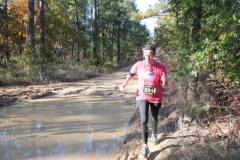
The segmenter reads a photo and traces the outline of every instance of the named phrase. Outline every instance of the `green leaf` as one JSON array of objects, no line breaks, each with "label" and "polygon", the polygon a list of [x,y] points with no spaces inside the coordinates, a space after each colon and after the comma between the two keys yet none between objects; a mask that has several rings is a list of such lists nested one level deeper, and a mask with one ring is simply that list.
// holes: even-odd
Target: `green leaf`
[{"label": "green leaf", "polygon": [[194,70],[191,71],[191,76],[197,77],[197,75],[198,71]]}]

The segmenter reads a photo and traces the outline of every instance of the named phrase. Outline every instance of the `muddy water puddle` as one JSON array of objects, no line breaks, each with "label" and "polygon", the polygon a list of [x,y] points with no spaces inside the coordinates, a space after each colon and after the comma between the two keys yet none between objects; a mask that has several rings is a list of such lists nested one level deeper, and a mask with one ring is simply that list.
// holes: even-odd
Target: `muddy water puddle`
[{"label": "muddy water puddle", "polygon": [[123,143],[125,136],[128,123],[133,114],[134,110],[132,106],[126,104],[126,100],[118,98],[105,98],[89,96],[79,94],[59,97],[51,97],[27,102],[23,102],[9,107],[0,108],[0,160],[17,160],[21,159],[34,160],[89,160],[112,160]]}]

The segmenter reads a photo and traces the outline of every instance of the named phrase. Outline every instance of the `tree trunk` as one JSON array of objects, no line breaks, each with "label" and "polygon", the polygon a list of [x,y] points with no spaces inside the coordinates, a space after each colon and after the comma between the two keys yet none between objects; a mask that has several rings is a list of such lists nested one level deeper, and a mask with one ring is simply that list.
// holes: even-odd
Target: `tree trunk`
[{"label": "tree trunk", "polygon": [[3,3],[3,11],[1,17],[2,18],[0,22],[0,28],[3,30],[0,30],[1,33],[0,34],[1,35],[3,36],[3,39],[0,40],[0,57],[2,62],[0,63],[6,64],[8,60],[10,55],[9,52],[9,38],[8,21],[8,14],[7,10],[8,6],[8,1],[6,0]]},{"label": "tree trunk", "polygon": [[20,57],[21,57],[23,50],[22,49],[22,45],[23,43],[21,39],[25,39],[23,38],[24,26],[24,20],[22,20],[22,22],[20,34],[19,47],[19,53]]},{"label": "tree trunk", "polygon": [[[94,59],[97,58],[97,42],[98,44],[97,39],[98,29],[98,25],[97,20],[98,22],[97,16],[98,18],[97,13],[97,0],[93,0],[93,57]],[[98,64],[98,62],[95,63]]]},{"label": "tree trunk", "polygon": [[179,27],[179,1],[176,1],[176,10],[175,8],[176,12],[175,10],[176,16],[176,26]]},{"label": "tree trunk", "polygon": [[105,52],[106,48],[105,50],[106,44],[106,39],[104,31],[101,32],[102,36],[102,42],[101,40],[102,44],[101,43],[102,47],[102,55],[104,61],[105,59]]},{"label": "tree trunk", "polygon": [[121,39],[120,35],[121,31],[120,21],[118,20],[117,36],[117,63],[120,61],[121,57],[121,40],[119,39]]},{"label": "tree trunk", "polygon": [[195,5],[192,10],[193,16],[193,21],[192,25],[191,38],[192,43],[198,43],[199,41],[199,32],[201,28],[201,20],[202,4],[202,0],[197,0],[196,4]]},{"label": "tree trunk", "polygon": [[110,45],[110,60],[113,61],[113,56],[114,52],[113,54],[114,50],[114,33],[115,27],[114,22],[113,20],[111,31]]},{"label": "tree trunk", "polygon": [[[78,1],[74,0],[75,6],[75,11],[77,23],[76,26],[77,24],[77,31],[79,37],[80,35],[80,25],[78,13],[78,7],[77,2]],[[78,42],[77,47],[77,61],[80,61],[80,45]]]},{"label": "tree trunk", "polygon": [[45,18],[44,11],[44,0],[40,0],[40,47],[43,48],[45,47],[45,29],[44,31],[45,27],[45,23],[43,22],[45,22],[44,19]]},{"label": "tree trunk", "polygon": [[3,7],[4,7],[3,10],[3,34],[6,42],[6,38],[8,37],[8,19],[7,21],[8,17],[8,13],[7,10],[8,6],[8,2],[9,1],[5,0],[5,3]]},{"label": "tree trunk", "polygon": [[[195,4],[192,10],[193,16],[192,30],[191,35],[191,42],[197,44],[199,42],[200,38],[199,39],[199,34],[201,27],[201,17],[202,13],[201,15],[202,9],[202,0],[196,0]],[[194,77],[193,82],[194,82],[193,87],[194,98],[197,99],[199,99],[198,88],[199,74],[197,73],[198,74]],[[197,68],[196,65],[195,68]]]},{"label": "tree trunk", "polygon": [[71,59],[73,59],[74,55],[74,46],[75,46],[74,42],[72,42],[72,46],[71,55]]},{"label": "tree trunk", "polygon": [[87,39],[86,26],[86,24],[87,14],[86,9],[87,11],[86,6],[84,6],[84,14],[83,21],[84,19],[83,25],[84,23],[83,28],[83,33],[82,31],[83,35],[84,42],[83,45],[83,56],[85,60],[88,56],[87,50],[86,39]]},{"label": "tree trunk", "polygon": [[29,45],[32,53],[32,50],[34,54],[35,41],[34,36],[35,38],[34,23],[34,0],[30,0],[28,1],[29,17]]}]

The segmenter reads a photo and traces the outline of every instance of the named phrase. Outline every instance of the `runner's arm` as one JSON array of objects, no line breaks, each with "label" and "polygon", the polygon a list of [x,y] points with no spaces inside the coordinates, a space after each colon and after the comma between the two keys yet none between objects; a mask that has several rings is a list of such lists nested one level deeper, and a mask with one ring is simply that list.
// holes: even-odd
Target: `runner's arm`
[{"label": "runner's arm", "polygon": [[161,82],[164,87],[168,86],[168,77],[165,73],[162,77]]},{"label": "runner's arm", "polygon": [[127,85],[130,80],[131,80],[134,75],[135,74],[131,74],[131,73],[127,75],[125,81],[121,86],[120,84],[120,90],[122,90],[123,92],[123,90]]}]

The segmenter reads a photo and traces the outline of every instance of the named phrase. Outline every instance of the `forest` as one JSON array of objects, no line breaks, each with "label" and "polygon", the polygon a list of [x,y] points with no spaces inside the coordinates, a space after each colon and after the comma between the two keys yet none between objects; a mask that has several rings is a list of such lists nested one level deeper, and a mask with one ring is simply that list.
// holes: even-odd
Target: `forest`
[{"label": "forest", "polygon": [[[14,77],[26,74],[29,76],[35,72],[43,76],[41,81],[48,77],[43,70],[50,69],[58,63],[63,64],[72,62],[77,65],[82,65],[86,63],[92,66],[116,66],[141,56],[141,47],[147,42],[152,41],[162,49],[167,49],[169,54],[173,59],[172,64],[176,65],[176,73],[181,76],[187,78],[191,77],[197,80],[204,75],[229,85],[229,87],[237,87],[239,83],[239,68],[240,64],[239,53],[239,11],[240,9],[238,0],[214,0],[208,1],[186,0],[182,1],[176,0],[166,1],[162,0],[157,5],[153,6],[145,13],[138,12],[135,1],[129,0],[119,0],[115,1],[105,0],[51,0],[47,1],[41,0],[2,0],[0,7],[1,18],[0,33],[0,52],[2,84],[13,83],[18,80],[11,79],[10,76]],[[158,25],[155,29],[154,37],[151,37],[145,25],[141,24],[139,20],[151,17],[158,17]],[[16,67],[22,68],[17,73],[14,73]],[[31,79],[29,83],[37,80]]]},{"label": "forest", "polygon": [[[159,0],[158,4],[154,4],[144,13],[139,11],[134,0],[26,0],[1,0],[0,5],[0,86],[39,84],[46,84],[52,82],[71,82],[115,71],[122,67],[130,65],[142,57],[142,46],[149,42],[156,44],[158,48],[158,53],[161,57],[169,72],[170,77],[176,84],[177,89],[181,91],[184,98],[183,119],[195,120],[202,125],[212,122],[215,116],[230,114],[239,126],[240,104],[240,6],[240,0]],[[141,20],[153,17],[158,18],[153,36]],[[240,130],[238,129],[233,133],[240,136]]]},{"label": "forest", "polygon": [[127,62],[141,52],[140,46],[147,42],[149,38],[149,33],[146,27],[138,21],[130,21],[128,14],[136,10],[136,5],[130,1],[117,1],[63,0],[51,0],[47,1],[41,0],[5,0],[0,3],[1,20],[0,24],[0,40],[1,80],[0,85],[43,83],[49,81],[70,81],[97,74],[99,72],[105,72]]}]

